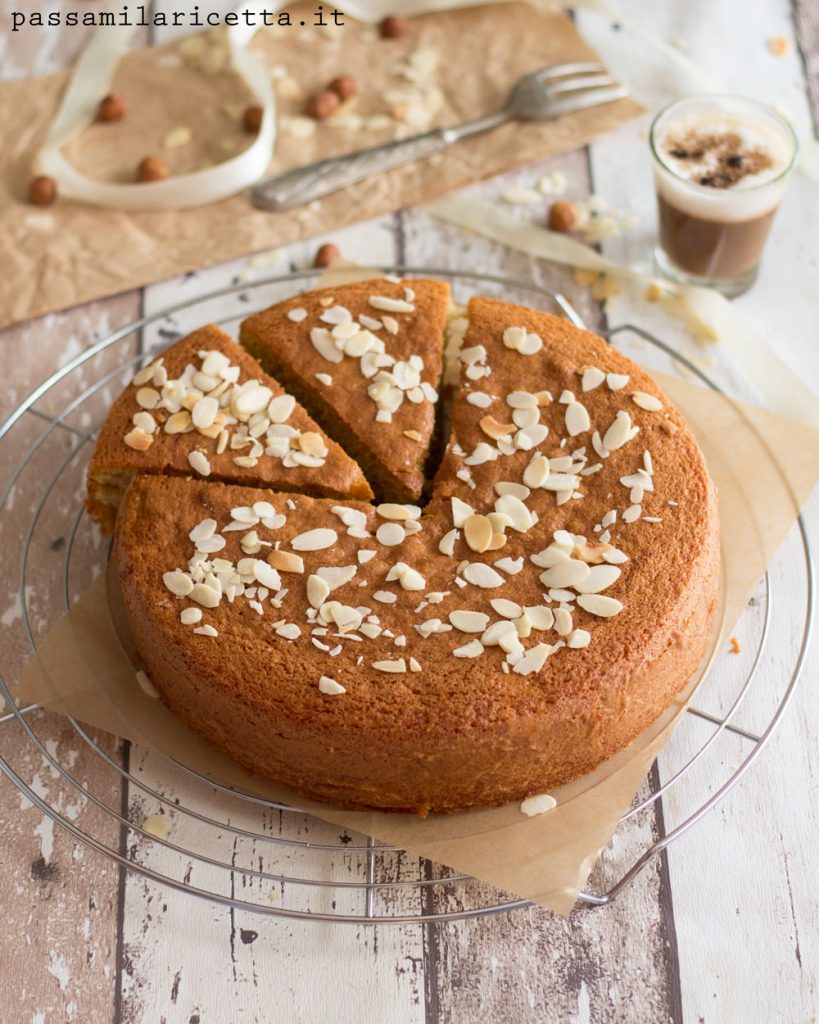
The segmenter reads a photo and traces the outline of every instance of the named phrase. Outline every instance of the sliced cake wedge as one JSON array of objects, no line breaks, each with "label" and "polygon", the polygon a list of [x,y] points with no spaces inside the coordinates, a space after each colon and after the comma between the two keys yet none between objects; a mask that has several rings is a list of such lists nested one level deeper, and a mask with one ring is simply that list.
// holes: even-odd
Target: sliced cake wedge
[{"label": "sliced cake wedge", "polygon": [[420,279],[397,281],[376,279],[305,293],[275,305],[243,321],[240,338],[243,345],[300,400],[321,425],[359,462],[380,499],[402,502],[418,500],[424,485],[424,469],[435,432],[435,414],[442,371],[444,333],[450,304],[450,287],[444,282]]},{"label": "sliced cake wedge", "polygon": [[175,343],[137,373],[112,407],[100,431],[88,472],[87,510],[106,532],[111,533],[122,494],[133,476],[141,473],[200,477],[326,497],[369,499],[373,493],[357,464],[333,441],[329,439],[302,407],[239,346],[220,329],[209,324]]}]

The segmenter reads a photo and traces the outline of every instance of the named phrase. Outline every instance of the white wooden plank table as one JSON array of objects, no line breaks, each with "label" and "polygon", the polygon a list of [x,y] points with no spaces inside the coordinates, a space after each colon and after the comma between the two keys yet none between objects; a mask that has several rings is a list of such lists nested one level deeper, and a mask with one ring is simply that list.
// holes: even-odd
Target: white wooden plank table
[{"label": "white wooden plank table", "polygon": [[[609,908],[577,911],[567,920],[537,909],[458,923],[391,927],[346,927],[276,920],[203,903],[116,869],[112,863],[63,834],[7,784],[0,786],[4,842],[0,897],[7,925],[0,938],[0,1018],[7,1024],[77,1022],[208,1024],[231,1022],[387,1021],[402,1024],[594,1022],[746,1024],[813,1021],[819,1013],[819,895],[815,855],[819,799],[819,709],[810,691],[819,670],[819,655],[814,647],[800,692],[773,742],[741,785],[706,819],[654,861]],[[704,66],[716,67],[728,87],[782,104],[806,124],[819,118],[819,17],[813,0],[650,5],[631,0],[621,5],[665,40],[674,40]],[[445,226],[420,211],[407,210],[333,235],[344,256],[361,261],[453,266],[526,278],[564,290],[592,325],[604,325],[603,312],[573,282],[571,273]],[[761,280],[739,303],[769,334],[783,358],[814,382],[819,381],[819,348],[816,343],[816,248],[806,244],[806,229],[819,215],[817,201],[813,210],[784,206]],[[1,419],[46,373],[113,327],[162,307],[178,295],[179,282],[169,282],[7,330],[0,335],[0,369],[7,387],[0,399]],[[616,207],[631,203],[639,220],[636,230],[606,244],[606,253],[623,260],[645,258],[654,226],[643,126],[634,124],[582,151],[476,188],[477,195],[495,197],[512,179],[529,184],[546,169],[563,169],[576,196],[595,190]],[[708,790],[707,768],[635,824],[595,871],[597,885],[675,819],[679,801]],[[1,75],[41,74],[70,59],[81,39],[75,34],[18,43],[0,35]],[[104,749],[171,799],[184,798],[186,782],[155,755],[108,739]],[[39,733],[90,782],[99,771],[98,762],[60,717],[37,712]],[[26,755],[26,765],[39,790],[87,825],[94,811],[72,806],[70,793],[38,757]],[[184,288],[197,293],[225,284],[248,268],[239,261],[186,278]],[[318,238],[281,251],[281,268],[309,265]],[[148,814],[158,810],[137,790],[114,788],[108,798]],[[769,55],[764,42],[777,34],[795,42],[793,53],[779,60]],[[0,587],[0,624],[13,622],[13,580]],[[819,503],[815,494],[805,514],[814,545],[819,550]],[[745,707],[742,722],[752,729],[766,711],[764,696]],[[656,788],[671,760],[663,756],[643,789]],[[615,300],[607,311],[614,322],[632,317],[624,301]],[[408,857],[400,869],[411,879],[427,868]],[[0,731],[0,753],[24,740]],[[456,909],[455,897],[437,896],[434,910]],[[739,757],[746,741],[736,737],[723,755]],[[13,4],[0,0],[3,31]],[[151,863],[152,851],[138,847],[135,856]]]}]

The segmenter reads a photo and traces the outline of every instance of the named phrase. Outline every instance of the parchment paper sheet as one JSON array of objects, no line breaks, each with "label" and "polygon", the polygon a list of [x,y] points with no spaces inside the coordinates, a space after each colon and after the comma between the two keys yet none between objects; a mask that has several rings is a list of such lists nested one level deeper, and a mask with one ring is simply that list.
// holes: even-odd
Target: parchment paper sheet
[{"label": "parchment paper sheet", "polygon": [[[17,699],[39,703],[146,746],[153,747],[223,781],[302,808],[319,817],[425,856],[563,914],[569,913],[593,865],[692,694],[684,693],[676,706],[628,748],[591,775],[553,792],[559,805],[548,814],[526,819],[516,804],[489,810],[422,819],[407,815],[347,811],[307,801],[291,791],[250,776],[205,745],[156,700],[144,695],[113,625],[104,575],[56,626],[25,673]],[[675,378],[655,374],[657,381],[682,410],[698,436],[719,491],[723,557],[723,594],[717,646],[724,642],[819,476],[819,432]]]},{"label": "parchment paper sheet", "polygon": [[[624,100],[546,123],[512,124],[449,149],[439,159],[408,165],[324,199],[318,206],[274,214],[254,210],[245,194],[210,206],[186,211],[129,213],[62,201],[49,208],[31,207],[25,200],[32,164],[69,73],[0,86],[0,325],[92,300],[258,250],[269,249],[433,198],[478,180],[583,144],[642,111],[633,100]],[[420,48],[436,49],[442,58],[435,79],[444,97],[435,125],[454,124],[498,109],[518,75],[561,61],[598,59],[563,13],[542,11],[523,3],[505,3],[418,16],[402,40],[378,41],[375,28],[347,19],[343,28],[260,30],[251,45],[272,67],[283,66],[308,94],[342,73],[354,74],[361,93],[356,111],[365,115],[384,112],[383,92],[402,83],[393,70],[395,63]],[[235,75],[205,76],[185,65],[172,67],[174,45],[134,51],[121,61],[113,87],[129,102],[128,118],[117,124],[92,125],[67,150],[81,170],[105,180],[130,180],[138,161],[148,154],[161,154],[176,173],[225,159],[248,142],[230,109],[248,101]],[[311,139],[296,139],[280,130],[273,170],[284,169],[393,138],[394,125],[383,131],[361,133],[321,125]],[[166,151],[160,147],[167,132],[180,124],[194,129],[192,143]],[[303,101],[279,99],[279,118],[300,114]],[[294,22],[302,9],[291,11]]]}]

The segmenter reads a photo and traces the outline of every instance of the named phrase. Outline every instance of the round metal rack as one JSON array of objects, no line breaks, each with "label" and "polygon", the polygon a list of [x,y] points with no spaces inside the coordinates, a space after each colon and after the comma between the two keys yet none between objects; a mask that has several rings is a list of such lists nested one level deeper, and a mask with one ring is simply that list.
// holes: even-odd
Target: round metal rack
[{"label": "round metal rack", "polygon": [[[45,380],[0,427],[0,466],[8,467],[0,505],[4,549],[14,554],[17,569],[2,582],[8,609],[0,691],[8,709],[0,717],[0,768],[24,797],[70,834],[146,880],[241,910],[280,917],[361,924],[442,922],[520,909],[531,904],[428,862],[206,776],[166,756],[118,742],[69,718],[73,742],[57,744],[43,737],[47,714],[14,698],[15,685],[23,667],[56,621],[104,567],[110,551],[82,508],[85,470],[97,431],[113,398],[139,367],[176,338],[210,320],[232,332],[246,315],[313,285],[318,271],[305,271],[200,293],[200,278],[184,278],[178,286],[179,301],[95,341]],[[739,625],[741,657],[720,653],[646,786],[622,819],[612,844],[579,901],[593,907],[610,903],[652,860],[711,810],[738,782],[765,747],[793,696],[810,639],[815,584],[810,547],[801,516]],[[479,292],[560,313],[582,328],[583,319],[564,297],[533,283],[479,274],[427,268],[395,267],[378,270],[447,278],[458,300]],[[705,374],[656,337],[632,325],[621,325],[605,334],[613,344],[642,346],[638,357],[659,369],[683,370],[718,391]],[[797,593],[784,622],[778,620],[775,594],[785,586]],[[45,768],[58,783],[45,793],[36,778]],[[794,621],[795,607],[804,608],[804,619]],[[742,721],[749,708],[756,724]]]}]

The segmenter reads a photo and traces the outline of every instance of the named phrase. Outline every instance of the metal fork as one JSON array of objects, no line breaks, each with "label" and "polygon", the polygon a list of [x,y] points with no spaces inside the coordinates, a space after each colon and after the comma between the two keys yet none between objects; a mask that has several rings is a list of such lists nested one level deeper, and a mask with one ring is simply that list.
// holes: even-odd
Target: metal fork
[{"label": "metal fork", "polygon": [[511,91],[502,110],[455,127],[440,129],[328,159],[272,177],[255,185],[250,195],[255,206],[269,210],[285,210],[313,201],[373,175],[432,155],[461,140],[493,129],[511,120],[535,121],[547,120],[626,97],[629,92],[610,77],[602,65],[591,62],[572,62],[538,70],[519,79]]}]

